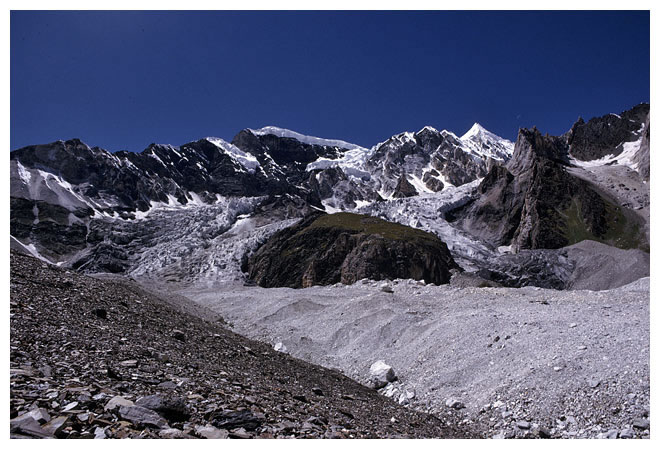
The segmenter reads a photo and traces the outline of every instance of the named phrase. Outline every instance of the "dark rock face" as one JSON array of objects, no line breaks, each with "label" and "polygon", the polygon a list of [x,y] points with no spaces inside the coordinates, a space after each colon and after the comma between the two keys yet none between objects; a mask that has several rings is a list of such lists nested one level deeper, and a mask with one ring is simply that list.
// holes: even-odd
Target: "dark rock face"
[{"label": "dark rock face", "polygon": [[306,169],[307,165],[321,157],[333,159],[339,157],[342,149],[336,147],[306,144],[292,138],[275,136],[271,134],[258,135],[247,129],[238,133],[232,141],[233,145],[246,152],[255,155],[264,171],[269,178],[278,180],[286,185],[296,185],[304,182],[307,177]]},{"label": "dark rock face", "polygon": [[351,209],[357,206],[357,201],[364,201],[371,202],[383,200],[378,193],[362,184],[348,177],[340,167],[330,167],[323,170],[310,172],[310,174],[307,182],[315,198],[324,199],[334,198],[336,206],[342,209]]},{"label": "dark rock face", "polygon": [[521,220],[523,189],[516,181],[513,175],[505,168],[501,166],[494,166],[480,184],[478,188],[478,197],[469,203],[459,208],[446,213],[446,219],[451,222],[458,221],[458,225],[481,239],[496,245],[506,245],[514,236]]},{"label": "dark rock face", "polygon": [[446,245],[435,236],[425,232],[371,217],[347,213],[340,213],[331,215],[313,215],[298,224],[275,234],[250,258],[244,268],[259,285],[265,287],[278,287],[282,286],[298,288],[316,285],[326,285],[340,282],[350,284],[360,279],[411,278],[437,284],[448,283],[451,277],[450,270],[459,268],[451,256]]},{"label": "dark rock face", "polygon": [[47,249],[44,256],[49,257],[64,255],[70,255],[85,248],[87,243],[86,238],[88,230],[83,221],[78,218],[90,214],[89,210],[81,209],[72,212],[63,207],[42,201],[38,201],[21,198],[11,197],[10,202],[11,213],[10,218],[10,234],[21,241],[26,241],[39,244]]},{"label": "dark rock face", "polygon": [[642,103],[631,109],[623,112],[619,115],[611,114],[591,119],[586,123],[581,117],[572,127],[567,136],[567,141],[570,147],[570,154],[577,159],[585,161],[598,159],[610,154],[618,155],[622,150],[620,143],[636,140],[635,134],[646,121],[649,114],[650,104]]},{"label": "dark rock face", "polygon": [[536,129],[520,130],[513,157],[505,167],[493,167],[479,187],[479,196],[471,203],[448,214],[448,219],[457,221],[459,226],[473,234],[495,245],[511,245],[516,252],[522,249],[555,249],[588,239],[606,242],[625,249],[645,245],[639,229],[640,224],[634,213],[616,204],[588,182],[571,175],[564,170],[567,160],[566,145],[560,137],[544,136]]},{"label": "dark rock face", "polygon": [[435,169],[425,173],[422,180],[428,188],[434,192],[439,192],[444,188],[444,184],[441,180],[437,178],[439,174]]},{"label": "dark rock face", "polygon": [[413,196],[417,195],[417,191],[413,185],[409,182],[404,174],[402,174],[399,179],[398,183],[393,194],[393,198],[404,198]]},{"label": "dark rock face", "polygon": [[441,132],[442,140],[432,155],[431,160],[432,167],[447,178],[450,183],[455,186],[460,186],[481,177],[485,176],[490,165],[494,163],[492,158],[478,157],[469,153],[463,143],[453,135]]}]

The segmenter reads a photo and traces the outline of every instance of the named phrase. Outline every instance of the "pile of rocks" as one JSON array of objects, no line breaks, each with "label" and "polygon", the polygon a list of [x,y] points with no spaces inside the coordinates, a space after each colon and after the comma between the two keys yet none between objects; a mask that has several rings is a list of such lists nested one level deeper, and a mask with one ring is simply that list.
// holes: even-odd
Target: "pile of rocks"
[{"label": "pile of rocks", "polygon": [[[555,415],[544,420],[539,420],[533,406],[534,400],[529,396],[506,401],[498,400],[484,406],[479,412],[476,422],[490,424],[491,428],[484,436],[498,439],[536,437],[545,438],[594,438],[605,439],[650,438],[649,402],[633,394],[629,395],[626,404],[618,404],[614,399],[618,397],[611,392],[614,388],[607,386],[601,386],[601,391],[595,388],[601,384],[595,381],[593,391],[582,396],[578,394],[574,399],[567,399],[564,412],[559,412]],[[580,404],[587,402],[584,398],[598,396],[603,406],[598,409],[584,407]],[[622,419],[613,424],[613,417],[619,416]],[[630,420],[634,416],[638,416],[638,419]]]},{"label": "pile of rocks", "polygon": [[470,437],[476,435],[470,428],[405,408],[337,372],[298,360],[265,344],[246,339],[228,330],[223,322],[189,314],[145,291],[132,282],[105,281],[67,272],[30,257],[11,253],[10,425],[12,438],[269,438],[302,437],[344,438],[359,437]]}]

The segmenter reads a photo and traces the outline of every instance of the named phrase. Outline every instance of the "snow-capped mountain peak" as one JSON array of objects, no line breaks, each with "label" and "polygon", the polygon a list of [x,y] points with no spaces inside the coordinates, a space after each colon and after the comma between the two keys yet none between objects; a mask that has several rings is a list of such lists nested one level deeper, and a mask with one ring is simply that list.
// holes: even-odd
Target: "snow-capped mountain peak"
[{"label": "snow-capped mountain peak", "polygon": [[429,132],[437,134],[440,132],[438,130],[431,126],[427,125],[428,126],[425,126],[415,134],[421,134],[425,132]]},{"label": "snow-capped mountain peak", "polygon": [[313,145],[336,147],[348,150],[365,150],[364,148],[358,145],[335,139],[328,139],[304,135],[300,133],[290,130],[273,126],[267,126],[259,129],[249,129],[249,131],[258,136],[271,135],[283,138],[290,138],[295,139],[302,143]]},{"label": "snow-capped mountain peak", "polygon": [[494,159],[503,161],[508,159],[512,156],[514,148],[514,143],[495,134],[485,129],[483,126],[476,122],[460,139],[472,152],[480,156],[490,157]]},{"label": "snow-capped mountain peak", "polygon": [[479,136],[483,134],[492,134],[487,130],[480,124],[476,121],[471,128],[462,136],[462,139],[468,139],[474,136]]}]

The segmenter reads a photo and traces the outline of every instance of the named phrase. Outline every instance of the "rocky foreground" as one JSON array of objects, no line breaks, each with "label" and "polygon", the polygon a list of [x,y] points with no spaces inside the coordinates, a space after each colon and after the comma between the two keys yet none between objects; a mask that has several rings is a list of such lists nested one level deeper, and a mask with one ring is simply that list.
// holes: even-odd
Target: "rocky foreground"
[{"label": "rocky foreground", "polygon": [[194,306],[170,303],[141,289],[137,284],[95,279],[59,269],[27,256],[11,253],[11,342],[10,409],[12,438],[327,438],[467,438],[479,435],[451,412],[440,418],[401,407],[391,400],[335,371],[313,365],[274,350],[268,345],[244,338],[228,330],[222,319],[210,313],[202,319]]}]

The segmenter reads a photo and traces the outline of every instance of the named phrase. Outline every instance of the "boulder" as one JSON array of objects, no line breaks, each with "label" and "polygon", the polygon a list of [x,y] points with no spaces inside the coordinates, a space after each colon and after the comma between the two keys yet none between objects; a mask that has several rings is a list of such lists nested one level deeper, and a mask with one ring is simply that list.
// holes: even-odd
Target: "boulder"
[{"label": "boulder", "polygon": [[205,426],[200,426],[196,427],[195,432],[201,437],[207,439],[227,439],[229,435],[229,432],[223,429],[220,429],[210,425]]},{"label": "boulder", "polygon": [[465,408],[465,407],[464,403],[459,400],[454,398],[451,398],[446,401],[446,406],[453,409],[461,409]]},{"label": "boulder", "polygon": [[155,428],[161,429],[168,428],[167,422],[157,413],[149,409],[142,407],[132,405],[134,406],[120,406],[119,411],[119,415],[122,419],[130,422],[137,426]]},{"label": "boulder", "polygon": [[397,378],[394,371],[392,367],[387,364],[382,359],[373,363],[370,367],[370,383],[373,388],[378,389],[385,386],[390,382],[394,382]]},{"label": "boulder", "polygon": [[32,410],[25,414],[26,415],[31,417],[41,424],[45,424],[51,420],[51,417],[45,408],[38,408]]},{"label": "boulder", "polygon": [[10,420],[10,433],[15,433],[38,438],[51,438],[53,434],[46,430],[43,430],[40,424],[30,413],[27,413]]},{"label": "boulder", "polygon": [[167,439],[183,439],[187,438],[187,435],[181,430],[173,428],[167,428],[160,431],[159,431],[158,435],[160,438]]},{"label": "boulder", "polygon": [[69,416],[60,416],[55,418],[54,418],[42,426],[42,430],[47,433],[54,436],[58,436],[63,429],[68,425],[69,421]]},{"label": "boulder", "polygon": [[168,396],[157,394],[142,397],[136,401],[135,405],[152,410],[158,413],[163,417],[170,421],[178,422],[182,422],[186,420],[191,416],[186,405],[186,401],[182,397]]},{"label": "boulder", "polygon": [[248,410],[218,410],[210,414],[210,421],[213,426],[229,430],[240,427],[250,431],[254,430],[262,424],[263,418]]},{"label": "boulder", "polygon": [[134,404],[133,402],[121,396],[115,396],[107,402],[105,406],[104,405],[104,410],[109,411],[111,411],[121,406],[130,406]]}]

